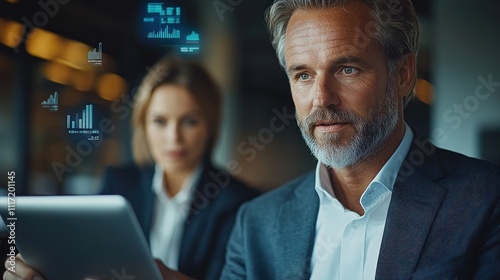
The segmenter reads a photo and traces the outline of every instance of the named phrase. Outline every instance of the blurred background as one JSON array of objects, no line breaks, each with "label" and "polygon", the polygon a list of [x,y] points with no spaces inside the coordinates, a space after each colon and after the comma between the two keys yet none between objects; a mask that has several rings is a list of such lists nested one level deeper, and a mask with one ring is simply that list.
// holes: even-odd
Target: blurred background
[{"label": "blurred background", "polygon": [[[176,54],[199,60],[213,75],[222,89],[224,101],[223,122],[214,161],[219,167],[232,169],[235,176],[262,190],[268,190],[314,168],[315,161],[301,137],[295,121],[288,116],[294,112],[287,79],[279,65],[269,39],[264,20],[264,12],[273,0],[167,0],[163,1],[97,0],[0,0],[0,172],[4,178],[0,189],[5,195],[7,186],[7,172],[15,171],[17,195],[74,194],[91,194],[99,192],[102,171],[106,165],[119,165],[131,161],[130,136],[131,103],[140,81],[156,60],[165,54]],[[476,157],[500,163],[500,1],[413,0],[422,26],[418,65],[417,97],[406,110],[407,122],[421,134],[430,137],[436,145]],[[152,24],[161,13],[168,16],[163,25]],[[277,119],[278,130],[273,123]]]}]

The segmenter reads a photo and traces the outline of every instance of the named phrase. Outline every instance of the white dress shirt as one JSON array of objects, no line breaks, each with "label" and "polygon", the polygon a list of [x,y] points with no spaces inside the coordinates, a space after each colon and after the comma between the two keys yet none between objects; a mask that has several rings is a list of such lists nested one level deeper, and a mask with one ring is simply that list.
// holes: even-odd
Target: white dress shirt
[{"label": "white dress shirt", "polygon": [[312,274],[311,279],[343,280],[348,279],[375,279],[376,268],[384,229],[394,183],[401,165],[411,145],[413,134],[410,128],[405,123],[405,132],[401,143],[363,193],[359,201],[365,212],[362,216],[343,207],[335,196],[326,166],[318,162],[316,170],[315,188],[319,197],[319,210],[316,223],[316,234],[311,263]]},{"label": "white dress shirt", "polygon": [[180,251],[180,247],[184,228],[184,224],[190,209],[193,196],[202,171],[202,165],[198,166],[185,180],[180,191],[173,197],[169,197],[164,190],[164,181],[163,170],[158,164],[155,168],[152,185],[153,191],[155,195],[152,225],[150,235],[150,245],[152,254],[154,258],[161,259],[165,265],[174,270],[178,270],[178,262]]}]

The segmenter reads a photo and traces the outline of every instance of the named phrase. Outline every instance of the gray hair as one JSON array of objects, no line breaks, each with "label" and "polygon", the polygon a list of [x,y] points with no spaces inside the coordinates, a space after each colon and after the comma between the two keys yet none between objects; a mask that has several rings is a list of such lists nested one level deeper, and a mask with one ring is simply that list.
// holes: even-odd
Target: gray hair
[{"label": "gray hair", "polygon": [[[412,53],[416,56],[418,52],[419,24],[413,5],[410,0],[358,0],[368,5],[371,15],[375,21],[374,30],[368,30],[368,37],[370,35],[380,42],[384,50],[386,61],[389,71],[389,76],[395,73],[397,64],[403,57],[406,53]],[[286,65],[284,55],[285,41],[286,31],[288,23],[292,15],[296,10],[317,8],[322,9],[338,6],[342,6],[348,2],[354,0],[275,0],[272,6],[268,8],[266,15],[266,19],[272,38],[272,44],[276,51],[280,64],[284,69]],[[413,97],[415,93],[413,89],[404,101],[406,105]],[[368,24],[365,29],[370,27]]]}]

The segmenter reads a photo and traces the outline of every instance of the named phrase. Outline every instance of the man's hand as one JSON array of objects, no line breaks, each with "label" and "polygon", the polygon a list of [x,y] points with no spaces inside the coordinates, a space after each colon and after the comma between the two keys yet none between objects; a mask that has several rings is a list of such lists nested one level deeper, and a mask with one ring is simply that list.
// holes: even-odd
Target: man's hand
[{"label": "man's hand", "polygon": [[8,258],[4,263],[4,267],[8,270],[4,273],[3,278],[5,280],[43,280],[43,278],[32,268],[27,265],[22,258],[21,254],[17,254],[16,256],[14,272],[8,269],[12,267]]},{"label": "man's hand", "polygon": [[165,266],[159,259],[155,259],[156,262],[161,272],[162,276],[164,280],[195,280],[179,272],[175,271],[172,270]]}]

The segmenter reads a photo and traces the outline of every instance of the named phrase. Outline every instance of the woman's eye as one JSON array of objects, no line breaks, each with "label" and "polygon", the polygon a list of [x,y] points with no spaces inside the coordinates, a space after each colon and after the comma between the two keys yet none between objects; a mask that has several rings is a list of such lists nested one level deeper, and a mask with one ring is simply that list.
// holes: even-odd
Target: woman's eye
[{"label": "woman's eye", "polygon": [[358,72],[357,71],[355,68],[351,67],[344,67],[342,70],[344,74],[349,75],[351,75]]},{"label": "woman's eye", "polygon": [[153,123],[158,126],[164,126],[166,124],[166,120],[162,119],[158,119],[160,118],[156,119],[153,119]]},{"label": "woman's eye", "polygon": [[197,120],[193,118],[187,118],[189,119],[185,119],[183,122],[184,125],[189,126],[191,127],[196,125],[198,124],[198,120]]}]

